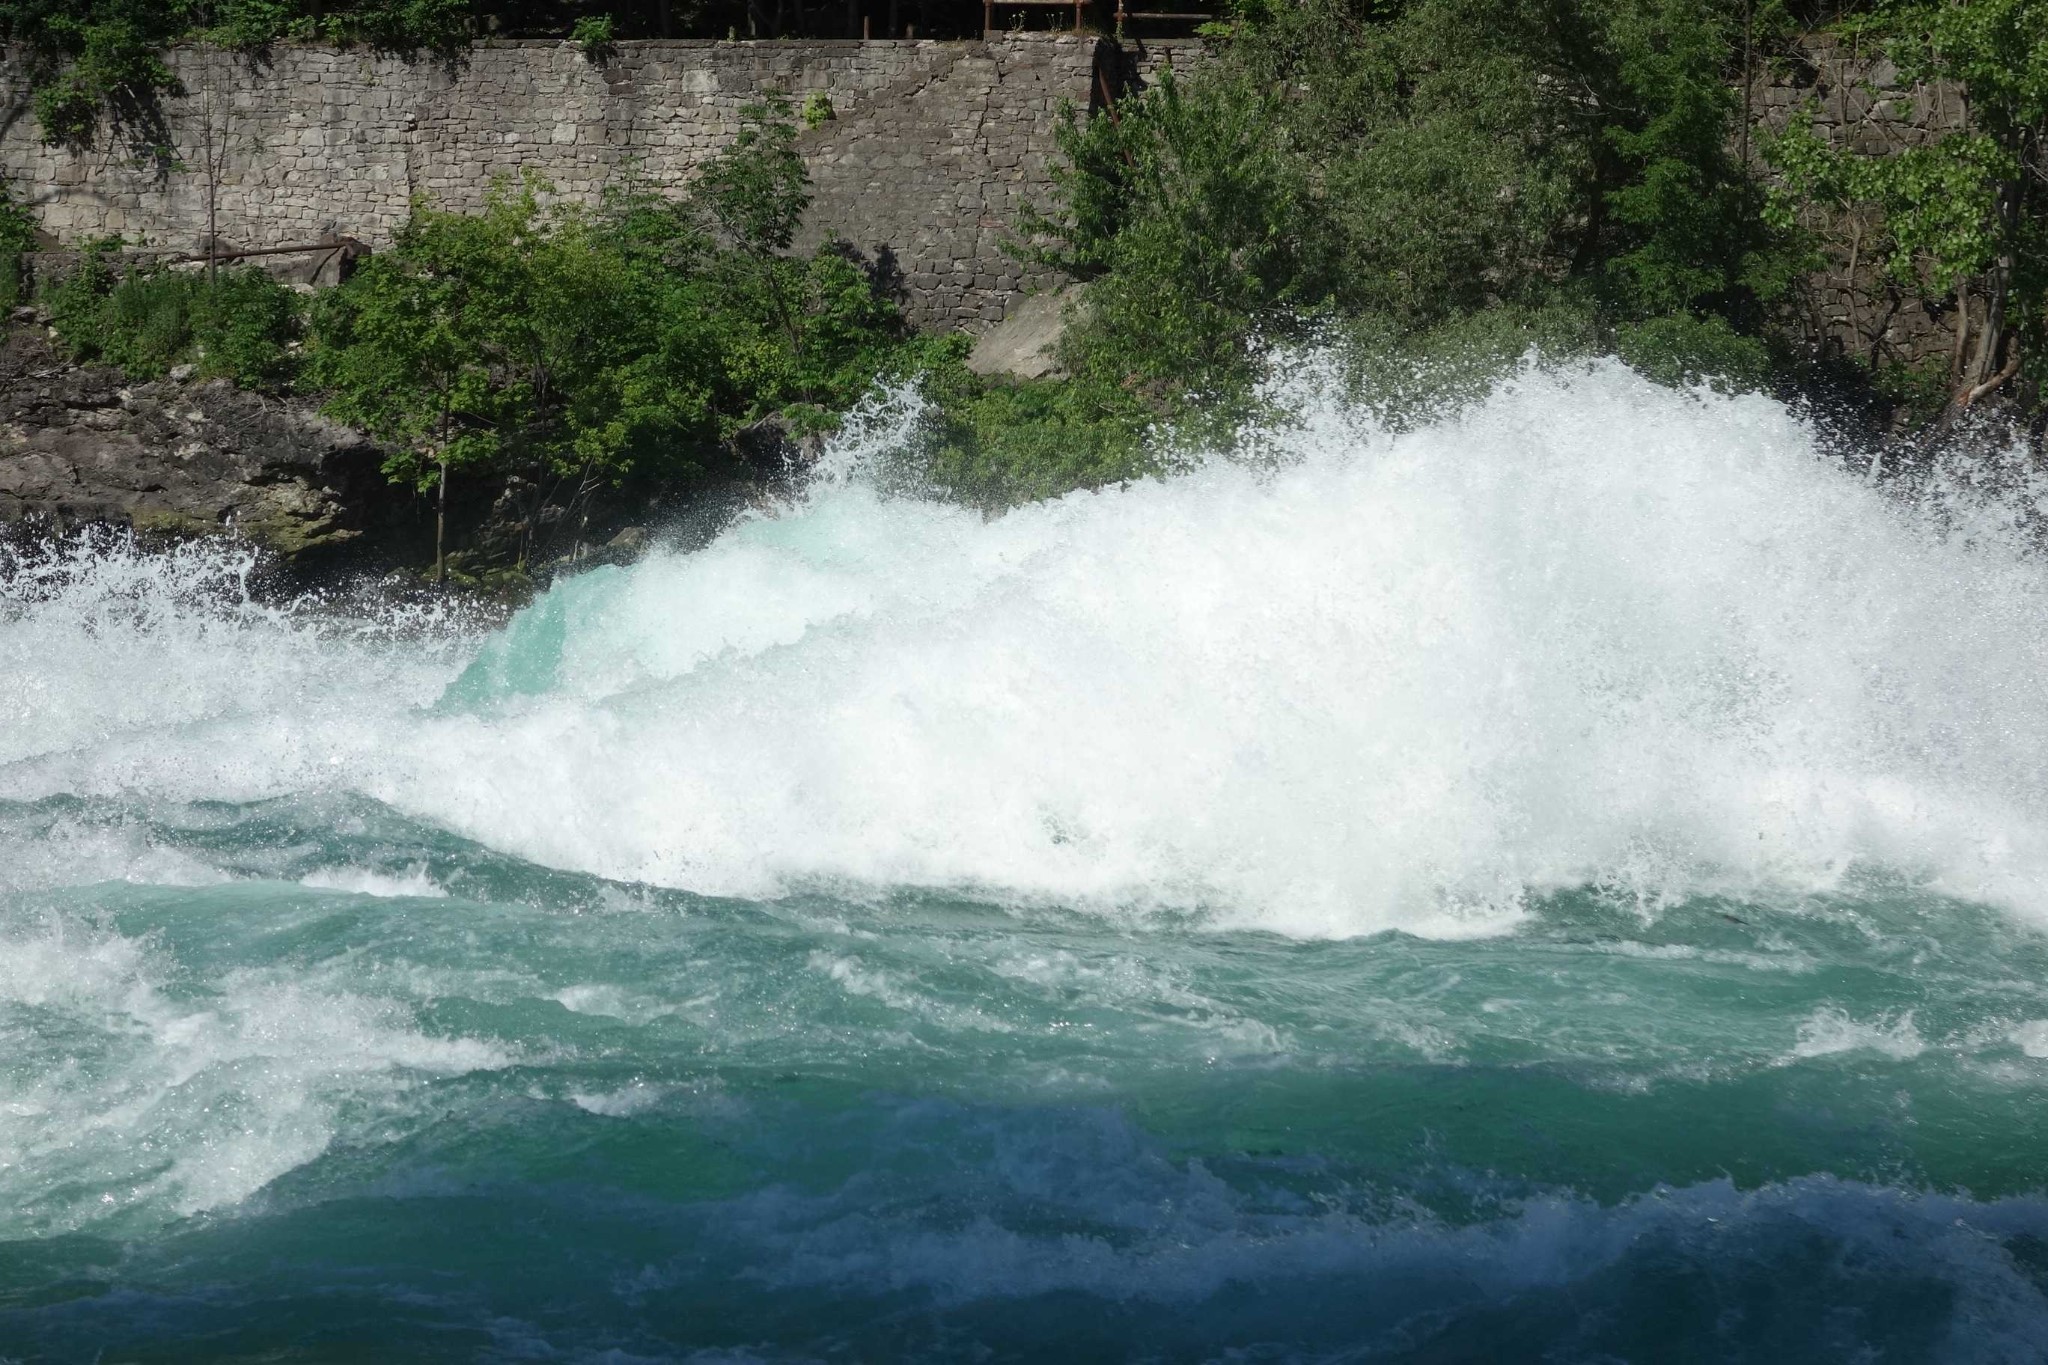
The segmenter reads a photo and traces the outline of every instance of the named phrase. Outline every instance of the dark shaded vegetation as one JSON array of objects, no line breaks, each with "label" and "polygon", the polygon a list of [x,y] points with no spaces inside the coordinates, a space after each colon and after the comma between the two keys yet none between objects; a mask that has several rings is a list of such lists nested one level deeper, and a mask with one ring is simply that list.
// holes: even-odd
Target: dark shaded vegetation
[{"label": "dark shaded vegetation", "polygon": [[[1553,359],[1611,353],[1664,384],[1771,390],[1817,404],[1868,432],[1916,430],[1929,439],[1991,404],[2040,432],[2041,383],[2048,378],[2048,240],[2048,5],[2044,0],[1878,1],[1825,12],[1729,0],[1301,0],[1248,4],[1214,35],[1209,61],[1122,104],[1115,118],[1069,116],[1057,208],[1034,226],[1034,255],[1090,282],[1086,308],[1063,344],[1071,379],[1056,391],[1000,399],[1020,429],[952,444],[976,455],[938,468],[976,493],[1009,496],[1146,472],[1158,455],[1133,409],[1198,441],[1260,411],[1260,384],[1311,345],[1339,357],[1355,395],[1401,421],[1473,393],[1534,349]],[[1904,154],[1870,155],[1824,143],[1801,117],[1778,138],[1754,130],[1748,95],[1763,73],[1819,30],[1897,64],[1906,82],[1946,82],[1967,98],[1968,124]],[[1882,264],[1895,299],[1965,321],[1953,357],[1902,362],[1877,348],[1853,357],[1814,332],[1807,292],[1831,250]],[[1065,468],[1036,448],[1058,428]]]},{"label": "dark shaded vegetation", "polygon": [[[1832,20],[1874,53],[1892,53],[1910,79],[1956,81],[1969,92],[1972,126],[1923,149],[1887,158],[1831,149],[1803,129],[1749,146],[1744,90],[1769,52],[1787,44],[1801,15],[1720,0],[1418,0],[1398,5],[1308,0],[1249,11],[1219,39],[1214,60],[1123,105],[1120,118],[1070,123],[1062,209],[1039,227],[1046,257],[1095,282],[1090,317],[1068,346],[1076,372],[1215,395],[1244,394],[1274,344],[1337,336],[1364,343],[1365,353],[1442,350],[1430,336],[1484,314],[1530,319],[1530,339],[1616,352],[1656,379],[1735,387],[1836,385],[1889,402],[1941,395],[1913,418],[1938,420],[2016,378],[2042,379],[2043,226],[2048,208],[2048,5],[2035,0],[1977,0],[1938,6],[1883,1]],[[1833,210],[1867,205],[1884,212],[1862,248],[1906,291],[1940,305],[1976,292],[1976,341],[1945,379],[1846,373],[1801,334],[1797,295],[1818,263]]]},{"label": "dark shaded vegetation", "polygon": [[196,378],[228,378],[247,388],[287,385],[294,376],[302,322],[300,299],[288,288],[258,268],[223,269],[211,283],[204,273],[135,267],[118,270],[103,254],[88,252],[74,269],[40,294],[42,308],[75,359],[115,365],[141,380],[160,378],[182,365]]}]

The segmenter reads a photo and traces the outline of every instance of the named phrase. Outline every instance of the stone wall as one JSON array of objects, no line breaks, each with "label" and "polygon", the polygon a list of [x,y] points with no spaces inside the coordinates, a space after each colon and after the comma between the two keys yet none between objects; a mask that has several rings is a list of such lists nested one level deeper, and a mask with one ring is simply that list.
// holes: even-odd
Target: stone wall
[{"label": "stone wall", "polygon": [[[1023,269],[1003,248],[1025,208],[1047,197],[1056,111],[1063,100],[1090,108],[1109,90],[1143,89],[1169,65],[1184,71],[1202,59],[1200,39],[1109,40],[1055,34],[1007,34],[988,41],[628,41],[600,65],[567,42],[480,43],[453,65],[317,46],[281,46],[259,63],[213,50],[179,49],[170,57],[189,94],[168,104],[170,142],[186,169],[160,173],[105,153],[80,155],[41,146],[19,82],[0,68],[0,165],[61,243],[112,233],[159,247],[196,251],[206,239],[207,145],[219,150],[218,223],[223,244],[243,249],[348,236],[383,245],[418,194],[453,209],[477,207],[494,176],[536,171],[565,194],[588,201],[629,167],[659,186],[678,186],[735,132],[740,107],[769,93],[826,95],[836,117],[799,137],[817,190],[803,246],[843,238],[897,282],[912,317],[925,327],[984,329],[1048,277]],[[1758,132],[1781,129],[1796,109],[1812,107],[1822,135],[1873,153],[1921,143],[1954,127],[1963,108],[1954,90],[1900,87],[1892,66],[1824,42],[1755,81],[1748,96]],[[1858,243],[1874,234],[1875,222],[1827,223],[1830,260],[1805,293],[1800,328],[1817,343],[1878,365],[1933,359],[1952,345],[1954,307],[1912,301],[1888,283]]]},{"label": "stone wall", "polygon": [[981,328],[1001,318],[1010,299],[1044,282],[1008,257],[1002,245],[1024,208],[1045,195],[1055,111],[1062,100],[1090,103],[1100,39],[1021,33],[985,42],[881,41],[628,41],[600,65],[566,42],[479,43],[456,62],[412,61],[323,46],[281,46],[260,61],[193,47],[170,54],[187,96],[166,103],[171,148],[184,169],[163,172],[104,151],[82,155],[41,145],[21,80],[0,73],[0,165],[60,244],[111,233],[158,248],[202,250],[207,232],[208,147],[220,166],[215,204],[221,244],[243,250],[351,235],[375,246],[387,243],[416,195],[454,210],[477,207],[494,177],[536,171],[565,195],[588,201],[629,168],[660,188],[679,186],[736,132],[741,107],[770,93],[826,96],[836,116],[799,137],[816,187],[804,245],[843,238],[901,281],[912,316],[924,326]]},{"label": "stone wall", "polygon": [[1204,57],[1208,49],[1207,41],[1198,37],[1128,39],[1121,45],[1122,71],[1125,89],[1141,90],[1157,83],[1161,71],[1170,69],[1183,78]]},{"label": "stone wall", "polygon": [[[1784,130],[1799,112],[1810,112],[1815,132],[1830,143],[1872,156],[1927,145],[1962,126],[1966,110],[1960,89],[1941,84],[1905,85],[1893,63],[1830,41],[1812,39],[1797,50],[1796,59],[1758,77],[1750,92],[1754,152],[1764,138]],[[1797,322],[1809,340],[1874,369],[1942,361],[1953,351],[1956,316],[1953,302],[1912,298],[1887,276],[1870,245],[1877,240],[1882,221],[1873,209],[1864,208],[1835,216],[1810,211],[1805,224],[1820,234],[1824,267],[1807,281]]]}]

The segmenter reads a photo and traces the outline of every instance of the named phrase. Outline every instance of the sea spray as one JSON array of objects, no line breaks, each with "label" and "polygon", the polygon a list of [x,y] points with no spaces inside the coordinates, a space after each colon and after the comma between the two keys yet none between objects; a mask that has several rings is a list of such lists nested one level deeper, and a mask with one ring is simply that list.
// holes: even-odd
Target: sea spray
[{"label": "sea spray", "polygon": [[1597,365],[1522,372],[1467,407],[1394,431],[1306,374],[1251,449],[1161,478],[989,516],[915,495],[916,398],[879,403],[786,506],[749,511],[704,548],[563,579],[504,629],[256,598],[238,555],[79,542],[0,577],[0,1260],[0,1355],[38,1359],[1502,1359],[2037,1360],[2048,1318],[2040,1248],[2048,1243],[2048,935],[2043,935],[2043,575],[2025,480],[1955,467],[1876,481],[1768,399],[1677,393]]},{"label": "sea spray", "polygon": [[[67,636],[63,706],[40,707],[0,791],[248,800],[314,788],[355,790],[502,850],[565,869],[720,894],[775,895],[802,886],[925,886],[1110,907],[1166,907],[1294,934],[1494,932],[1514,922],[1527,892],[1601,882],[1663,898],[1711,888],[1815,890],[1865,866],[2048,914],[2048,724],[2030,678],[2048,661],[2048,594],[2028,543],[1991,504],[1963,525],[1957,498],[1903,504],[1816,451],[1806,428],[1769,399],[1675,392],[1606,366],[1522,373],[1452,418],[1394,435],[1325,399],[1267,438],[1260,463],[1214,460],[1188,473],[1021,508],[999,517],[882,491],[864,472],[916,416],[914,407],[867,424],[788,510],[746,516],[706,548],[567,580],[517,618],[433,707],[452,653],[336,645],[291,621],[243,616]],[[29,675],[20,697],[57,687]]]}]

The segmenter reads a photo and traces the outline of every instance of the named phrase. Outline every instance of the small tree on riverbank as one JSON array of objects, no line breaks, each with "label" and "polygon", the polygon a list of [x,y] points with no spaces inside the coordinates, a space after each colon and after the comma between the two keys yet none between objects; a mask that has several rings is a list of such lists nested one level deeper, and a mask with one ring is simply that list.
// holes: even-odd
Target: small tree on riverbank
[{"label": "small tree on riverbank", "polygon": [[436,581],[447,574],[448,479],[470,469],[519,478],[527,496],[521,559],[548,515],[578,516],[598,488],[636,477],[688,484],[733,457],[722,443],[743,425],[788,410],[799,426],[851,404],[897,356],[907,336],[899,314],[856,264],[829,248],[806,258],[789,252],[810,194],[783,107],[747,109],[737,142],[708,163],[689,195],[667,199],[640,185],[622,186],[597,210],[548,202],[548,187],[536,180],[496,186],[481,214],[457,214],[419,206],[391,250],[377,254],[316,306],[309,382],[329,394],[327,410],[394,443],[387,474],[436,495]]}]

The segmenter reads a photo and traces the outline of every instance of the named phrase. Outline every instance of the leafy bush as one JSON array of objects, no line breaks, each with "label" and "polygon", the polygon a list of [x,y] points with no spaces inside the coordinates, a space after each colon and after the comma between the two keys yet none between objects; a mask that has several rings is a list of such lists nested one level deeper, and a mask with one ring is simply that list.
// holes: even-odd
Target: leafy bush
[{"label": "leafy bush", "polygon": [[0,309],[10,309],[20,303],[24,284],[23,254],[37,249],[39,245],[38,225],[34,216],[16,199],[12,186],[0,180]]},{"label": "leafy bush", "polygon": [[1768,384],[1774,367],[1768,346],[1757,337],[1739,335],[1724,318],[1677,313],[1622,327],[1617,337],[1616,352],[1628,364],[1649,379],[1676,387],[1702,384],[1724,393],[1763,389]]},{"label": "leafy bush", "polygon": [[578,17],[572,28],[569,40],[580,48],[587,60],[600,65],[609,60],[615,51],[613,19],[608,15]]},{"label": "leafy bush", "polygon": [[1228,72],[1200,75],[1184,87],[1169,73],[1119,118],[1076,123],[1070,110],[1058,137],[1069,164],[1054,171],[1063,202],[1060,214],[1032,225],[1057,242],[1040,259],[1085,278],[1094,276],[1088,322],[1074,331],[1068,361],[1075,370],[1099,381],[1209,391],[1240,387],[1257,344],[1300,329],[1336,287],[1340,264],[1326,215],[1315,211],[1309,165],[1288,151],[1278,96]]},{"label": "leafy bush", "polygon": [[302,324],[299,296],[266,273],[253,267],[221,270],[211,286],[203,272],[137,267],[117,275],[102,253],[88,252],[72,272],[43,293],[42,302],[60,338],[76,359],[110,363],[139,378],[160,378],[176,365],[192,362],[199,378],[226,377],[245,387],[274,387],[289,382],[296,363],[295,348]]},{"label": "leafy bush", "polygon": [[1664,374],[1738,374],[1753,383],[1769,311],[1809,259],[1797,235],[1758,212],[1764,196],[1733,152],[1740,11],[1721,0],[1414,0],[1394,7],[1359,0],[1303,0],[1298,5],[1250,7],[1221,34],[1212,60],[1121,105],[1118,119],[1070,120],[1060,135],[1059,209],[1034,225],[1036,257],[1095,279],[1090,317],[1070,333],[1065,357],[1076,375],[1145,397],[1162,416],[1186,410],[1188,395],[1242,414],[1276,344],[1339,333],[1370,338],[1357,364],[1394,373],[1417,359],[1406,338],[1424,339],[1435,373],[1456,372],[1441,351],[1461,337],[1481,370],[1497,365],[1489,330],[1452,325],[1503,309],[1510,333],[1530,319],[1571,317],[1587,337],[1626,332],[1631,350]]},{"label": "leafy bush", "polygon": [[395,443],[387,474],[422,487],[467,470],[527,476],[544,497],[579,498],[632,477],[695,480],[732,458],[723,444],[742,427],[777,412],[808,427],[849,406],[900,357],[906,334],[899,314],[856,263],[829,249],[801,258],[789,250],[810,194],[786,106],[754,106],[733,146],[707,163],[687,198],[670,201],[634,185],[615,192],[598,212],[544,202],[548,188],[538,181],[498,185],[481,215],[418,208],[390,251],[377,254],[317,304],[310,379],[329,394],[328,410]]},{"label": "leafy bush", "polygon": [[925,369],[925,395],[935,403],[935,415],[917,450],[920,479],[932,489],[991,510],[1084,488],[1097,488],[1160,472],[1161,467],[1148,437],[1156,420],[1152,410],[1119,386],[1092,381],[1046,380],[1015,382],[979,379],[957,364],[938,364]]}]

